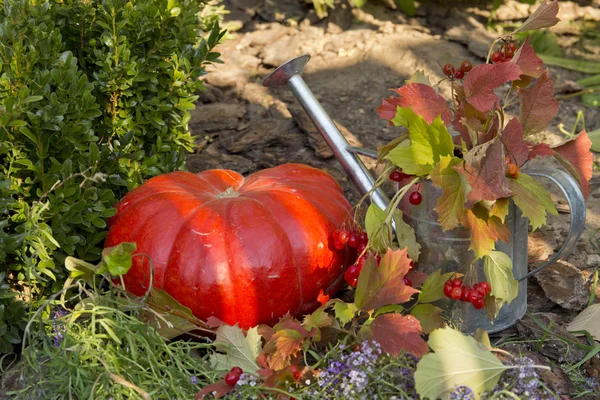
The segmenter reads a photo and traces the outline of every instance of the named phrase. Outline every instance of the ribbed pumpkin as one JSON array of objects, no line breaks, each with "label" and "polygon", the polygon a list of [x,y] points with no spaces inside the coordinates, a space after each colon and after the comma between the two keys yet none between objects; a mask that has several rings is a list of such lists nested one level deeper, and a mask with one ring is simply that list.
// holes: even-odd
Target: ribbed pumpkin
[{"label": "ribbed pumpkin", "polygon": [[[202,319],[214,316],[230,324],[239,323],[240,327],[247,328],[262,323],[272,324],[288,312],[297,317],[318,307],[317,297],[321,289],[330,294],[340,288],[348,257],[346,250],[335,250],[331,233],[345,221],[351,208],[337,182],[325,172],[302,164],[287,164],[252,174],[246,178],[231,170],[208,170],[200,173],[176,172],[154,177],[124,196],[117,206],[117,213],[110,221],[110,228],[105,244],[108,248],[123,242],[136,242],[137,252],[149,255],[154,269],[154,287],[164,290]],[[151,265],[145,257],[134,257],[133,266],[124,278],[127,290],[140,297],[148,290]]]}]

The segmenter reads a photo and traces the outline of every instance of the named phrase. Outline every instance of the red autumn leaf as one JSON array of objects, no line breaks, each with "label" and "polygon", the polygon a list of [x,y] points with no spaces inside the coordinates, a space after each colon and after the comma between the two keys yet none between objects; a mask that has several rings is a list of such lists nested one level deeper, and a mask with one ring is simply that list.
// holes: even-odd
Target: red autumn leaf
[{"label": "red autumn leaf", "polygon": [[538,78],[543,72],[542,67],[543,63],[541,59],[536,55],[533,47],[529,44],[530,40],[529,35],[525,41],[522,45],[517,51],[511,61],[520,67],[522,75]]},{"label": "red autumn leaf", "polygon": [[412,287],[416,288],[420,288],[427,279],[429,275],[423,272],[419,271],[410,271],[406,276],[411,282],[412,283]]},{"label": "red autumn leaf", "polygon": [[578,180],[586,200],[590,191],[589,181],[592,177],[593,161],[593,155],[590,151],[592,144],[585,130],[583,131],[574,138],[554,147],[555,156],[567,170],[573,174]]},{"label": "red autumn leaf", "polygon": [[[386,99],[382,99],[382,104],[378,107],[377,112],[381,118],[389,121],[395,117],[398,106],[401,106],[401,99],[397,97],[390,97]],[[391,121],[388,125],[394,125]]]},{"label": "red autumn leaf", "polygon": [[211,316],[206,321],[206,326],[209,328],[218,328],[225,323],[217,317]]},{"label": "red autumn leaf", "polygon": [[203,388],[200,392],[195,395],[195,400],[201,400],[207,395],[214,395],[215,398],[220,398],[224,396],[233,390],[234,386],[229,385],[222,379]]},{"label": "red autumn leaf", "polygon": [[274,333],[274,331],[272,327],[267,325],[262,324],[257,327],[257,330],[259,334],[260,335],[264,338],[266,342],[270,341]]},{"label": "red autumn leaf", "polygon": [[554,0],[549,3],[545,0],[524,23],[516,30],[508,35],[514,35],[515,33],[539,29],[542,28],[551,27],[557,24],[560,20],[557,16],[559,8],[557,0]]},{"label": "red autumn leaf", "polygon": [[417,357],[421,357],[428,352],[428,346],[421,336],[423,333],[418,319],[410,315],[405,316],[400,314],[392,313],[377,316],[370,326],[373,335],[373,339],[379,343],[384,351],[393,356],[399,355],[401,351],[405,351]]},{"label": "red autumn leaf", "polygon": [[367,259],[362,268],[359,278],[355,295],[355,303],[358,308],[366,311],[373,310],[386,305],[403,303],[409,300],[413,294],[418,293],[419,291],[404,284],[403,279],[410,269],[410,260],[408,257],[406,249],[399,250],[395,250],[388,249],[387,253],[383,256],[378,267],[373,258]]},{"label": "red autumn leaf", "polygon": [[517,118],[512,118],[502,132],[501,140],[505,147],[510,160],[520,167],[528,160],[530,151],[527,145],[523,140],[523,136],[521,124]]},{"label": "red autumn leaf", "polygon": [[508,181],[506,177],[506,164],[504,161],[502,143],[498,137],[486,143],[475,147],[464,156],[464,163],[457,165],[454,168],[466,177],[471,187],[471,191],[468,193],[466,205],[470,209],[474,203],[483,200],[488,200],[492,201],[504,197],[509,197],[512,193],[508,188]]},{"label": "red autumn leaf", "polygon": [[464,82],[464,90],[467,101],[480,111],[485,112],[491,111],[500,100],[493,91],[504,83],[518,79],[521,74],[521,70],[516,64],[510,63],[500,63],[498,64],[483,64],[475,66],[468,74]]},{"label": "red autumn leaf", "polygon": [[294,329],[284,329],[277,332],[273,335],[273,340],[275,344],[275,351],[268,359],[269,365],[275,372],[282,369],[289,365],[291,357],[295,356],[301,349],[305,339],[307,336],[302,335],[300,332]]},{"label": "red autumn leaf", "polygon": [[322,289],[317,296],[317,301],[322,305],[320,306],[325,306],[326,304],[330,299],[330,295],[328,294],[324,294],[324,292]]},{"label": "red autumn leaf", "polygon": [[[395,90],[402,98],[387,98],[388,104],[385,108],[385,116],[391,115],[391,106],[395,105],[406,108],[411,107],[416,114],[422,116],[428,124],[432,123],[434,119],[440,116],[445,125],[450,124],[452,117],[450,109],[444,98],[440,95],[430,86],[420,83],[412,83]],[[390,119],[395,118],[395,107],[394,112]],[[379,115],[383,118],[382,114]]]},{"label": "red autumn leaf", "polygon": [[527,141],[527,145],[531,147],[530,152],[527,160],[531,160],[537,157],[542,157],[553,156],[554,154],[554,150],[548,144],[542,143],[534,145],[528,142]]},{"label": "red autumn leaf", "polygon": [[554,89],[547,70],[545,70],[543,74],[538,78],[532,86],[526,89],[520,89],[519,94],[521,106],[519,119],[523,128],[523,135],[526,136],[531,134],[540,132],[547,127],[558,112],[559,103],[554,98]]}]

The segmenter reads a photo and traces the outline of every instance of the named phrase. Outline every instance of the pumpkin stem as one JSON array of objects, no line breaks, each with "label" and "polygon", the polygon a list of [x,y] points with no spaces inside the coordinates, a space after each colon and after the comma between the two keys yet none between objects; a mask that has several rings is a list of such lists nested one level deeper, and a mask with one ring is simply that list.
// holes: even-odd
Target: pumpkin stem
[{"label": "pumpkin stem", "polygon": [[223,192],[220,193],[215,197],[219,199],[222,198],[232,198],[237,197],[239,196],[239,192],[234,189],[232,188],[234,187],[229,187]]}]

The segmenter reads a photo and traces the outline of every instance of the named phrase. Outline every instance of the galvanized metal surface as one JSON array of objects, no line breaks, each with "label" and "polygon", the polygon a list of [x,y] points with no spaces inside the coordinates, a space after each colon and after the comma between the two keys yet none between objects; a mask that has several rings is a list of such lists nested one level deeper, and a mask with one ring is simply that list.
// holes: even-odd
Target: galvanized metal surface
[{"label": "galvanized metal surface", "polygon": [[[470,303],[442,300],[438,303],[452,318],[464,333],[473,333],[478,327],[493,333],[514,325],[525,314],[527,307],[527,278],[570,252],[584,229],[586,208],[584,197],[577,183],[571,176],[560,170],[544,170],[534,169],[526,171],[529,175],[548,178],[559,187],[566,197],[571,209],[571,223],[569,235],[564,245],[549,261],[532,272],[528,272],[528,221],[511,200],[506,221],[511,233],[509,242],[496,242],[496,250],[506,253],[512,259],[514,276],[519,280],[518,296],[509,304],[504,305],[492,323],[484,310],[476,310]],[[398,207],[403,211],[405,220],[415,229],[417,239],[422,247],[417,269],[429,274],[440,268],[442,273],[453,271],[465,273],[472,267],[470,276],[477,281],[485,279],[482,260],[474,261],[474,254],[470,249],[470,231],[465,228],[444,231],[438,222],[438,216],[434,209],[442,192],[429,181],[422,181],[419,188],[424,200],[418,207],[410,204],[406,195]],[[265,86],[288,86],[324,138],[342,167],[361,194],[369,193],[375,181],[356,154],[376,158],[375,152],[350,146],[308,87],[300,75],[311,56],[303,55],[287,62],[271,73],[264,81]],[[372,201],[384,210],[390,201],[381,190],[376,190],[372,195]],[[400,182],[401,186],[409,182]]]}]

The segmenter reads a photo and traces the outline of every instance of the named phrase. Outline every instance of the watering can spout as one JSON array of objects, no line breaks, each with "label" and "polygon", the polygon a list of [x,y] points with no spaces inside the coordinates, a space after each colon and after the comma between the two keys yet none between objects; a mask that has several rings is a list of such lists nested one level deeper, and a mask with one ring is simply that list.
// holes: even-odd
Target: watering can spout
[{"label": "watering can spout", "polygon": [[[288,86],[325,140],[334,155],[362,196],[374,188],[374,180],[366,167],[357,154],[357,149],[350,146],[335,124],[325,111],[303,79],[301,75],[306,65],[310,59],[310,55],[302,55],[286,62],[269,74],[263,82],[263,86],[270,87]],[[389,204],[389,200],[380,188],[372,192],[370,200],[382,209],[386,209]]]}]

